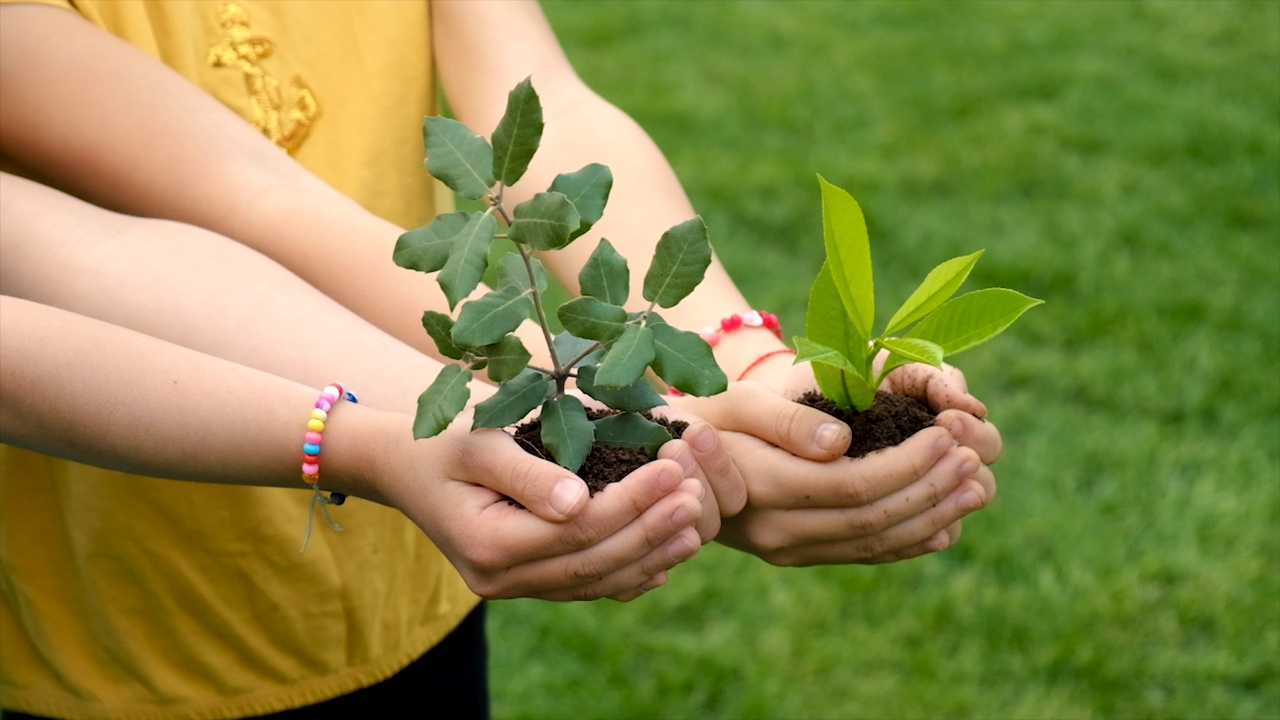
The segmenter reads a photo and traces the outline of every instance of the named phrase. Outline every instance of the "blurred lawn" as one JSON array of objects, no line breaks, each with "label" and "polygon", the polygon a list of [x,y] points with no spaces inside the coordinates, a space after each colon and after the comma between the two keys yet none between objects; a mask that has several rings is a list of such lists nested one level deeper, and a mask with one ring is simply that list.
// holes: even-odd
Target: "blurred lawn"
[{"label": "blurred lawn", "polygon": [[715,545],[674,573],[670,585],[632,604],[495,603],[491,623],[495,711],[497,718],[1280,718],[1280,2],[1032,2],[674,1],[586,2],[554,0],[543,5],[581,73],[597,90],[636,117],[664,148],[710,227],[720,256],[756,306],[777,311],[788,329],[801,329],[806,290],[822,259],[816,173],[853,193],[868,215],[881,304],[899,303],[933,263],[986,247],[969,287],[1008,285],[1048,301],[996,342],[957,359],[1005,437],[997,502],[965,523],[964,541],[945,553],[893,566],[781,569]]}]

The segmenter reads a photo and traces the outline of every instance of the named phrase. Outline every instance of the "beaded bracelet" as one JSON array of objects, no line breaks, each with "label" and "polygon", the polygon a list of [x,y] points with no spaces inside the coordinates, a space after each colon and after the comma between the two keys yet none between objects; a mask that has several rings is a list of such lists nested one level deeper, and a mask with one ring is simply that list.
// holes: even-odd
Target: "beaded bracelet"
[{"label": "beaded bracelet", "polygon": [[303,551],[309,541],[315,507],[319,505],[322,514],[328,524],[336,531],[343,530],[328,515],[327,505],[342,505],[347,497],[343,493],[333,492],[326,498],[319,487],[320,459],[325,424],[334,405],[344,399],[353,403],[358,403],[358,397],[352,392],[347,390],[342,383],[335,382],[322,390],[308,419],[302,447],[303,455],[301,468],[302,474],[302,481],[312,487],[314,494],[308,516],[307,531],[302,546]]},{"label": "beaded bracelet", "polygon": [[[745,328],[763,328],[773,333],[780,340],[784,339],[777,315],[765,311],[749,310],[743,313],[735,313],[721,320],[718,325],[708,326],[699,331],[699,336],[713,348],[718,345],[724,334]],[[766,353],[752,361],[736,380],[742,381],[749,372],[771,357],[786,353],[795,354],[794,350],[786,348]],[[671,396],[684,395],[677,389],[671,386],[666,393]]]}]

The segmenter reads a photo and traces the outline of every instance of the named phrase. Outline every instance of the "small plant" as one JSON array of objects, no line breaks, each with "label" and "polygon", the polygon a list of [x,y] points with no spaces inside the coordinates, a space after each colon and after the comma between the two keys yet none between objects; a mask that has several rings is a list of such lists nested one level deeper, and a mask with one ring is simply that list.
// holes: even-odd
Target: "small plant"
[{"label": "small plant", "polygon": [[[402,267],[438,275],[437,280],[457,317],[426,310],[421,323],[443,355],[460,363],[447,365],[419,398],[413,434],[420,440],[442,432],[464,408],[470,396],[469,383],[476,371],[485,370],[499,391],[475,406],[472,429],[509,427],[541,405],[541,441],[560,465],[577,472],[593,446],[642,448],[652,456],[672,435],[641,414],[665,402],[644,377],[648,368],[669,385],[689,394],[706,395],[722,392],[728,384],[707,343],[696,334],[670,327],[654,310],[675,306],[701,282],[712,257],[705,224],[697,217],[664,232],[643,282],[644,312],[624,310],[631,289],[627,261],[603,238],[577,276],[583,296],[560,305],[554,312],[566,332],[554,335],[543,303],[547,275],[533,253],[561,249],[588,231],[602,217],[613,182],[609,168],[595,163],[556,177],[547,190],[509,209],[503,191],[522,177],[540,144],[544,125],[540,100],[528,78],[510,92],[505,113],[488,142],[454,119],[428,116],[423,127],[427,171],[461,196],[488,203],[485,211],[444,213],[423,227],[404,233],[395,245],[394,261]],[[508,238],[516,248],[497,263],[497,288],[474,300],[461,302],[478,287],[488,269],[491,246],[495,238]],[[513,332],[531,318],[541,329],[551,367],[530,366],[531,354]],[[577,389],[618,412],[592,421],[580,400],[566,392],[569,379],[575,378]]]},{"label": "small plant", "polygon": [[[806,317],[807,338],[796,337],[797,361],[812,361],[818,386],[824,396],[842,410],[862,412],[873,404],[876,389],[891,370],[914,361],[940,367],[944,358],[974,347],[1000,334],[1024,312],[1043,301],[1003,288],[978,290],[953,298],[981,255],[982,251],[949,260],[937,266],[890,318],[880,335],[873,334],[875,314],[870,244],[863,214],[855,200],[846,192],[819,178],[823,203],[824,242],[827,258],[812,287]],[[878,373],[874,371],[873,361],[882,350],[889,353]]]}]

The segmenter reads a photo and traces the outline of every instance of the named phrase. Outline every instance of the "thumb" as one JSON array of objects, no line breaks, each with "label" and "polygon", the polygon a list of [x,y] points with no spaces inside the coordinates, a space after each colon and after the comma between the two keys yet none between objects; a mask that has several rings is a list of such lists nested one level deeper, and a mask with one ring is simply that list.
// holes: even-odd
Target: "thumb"
[{"label": "thumb", "polygon": [[542,519],[553,522],[564,522],[575,518],[585,509],[589,496],[588,487],[583,480],[557,464],[530,454],[516,444],[513,438],[500,430],[478,430],[470,434],[471,452],[466,453],[471,461],[465,464],[471,471],[467,481],[482,486],[512,499]]}]

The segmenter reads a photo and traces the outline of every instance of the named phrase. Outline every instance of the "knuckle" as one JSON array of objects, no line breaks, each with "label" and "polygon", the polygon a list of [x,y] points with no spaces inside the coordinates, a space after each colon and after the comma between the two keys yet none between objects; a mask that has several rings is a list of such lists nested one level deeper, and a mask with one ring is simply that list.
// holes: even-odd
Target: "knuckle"
[{"label": "knuckle", "polygon": [[565,536],[565,544],[572,549],[582,549],[594,546],[599,543],[602,537],[602,532],[597,526],[584,520],[579,520],[565,524],[563,528]]},{"label": "knuckle", "polygon": [[582,586],[590,586],[599,582],[606,574],[599,560],[590,556],[583,556],[569,562],[566,571],[566,581],[575,587]]},{"label": "knuckle", "polygon": [[802,413],[804,406],[798,403],[788,403],[785,407],[775,414],[774,430],[780,440],[790,438],[792,434],[802,422]]}]

